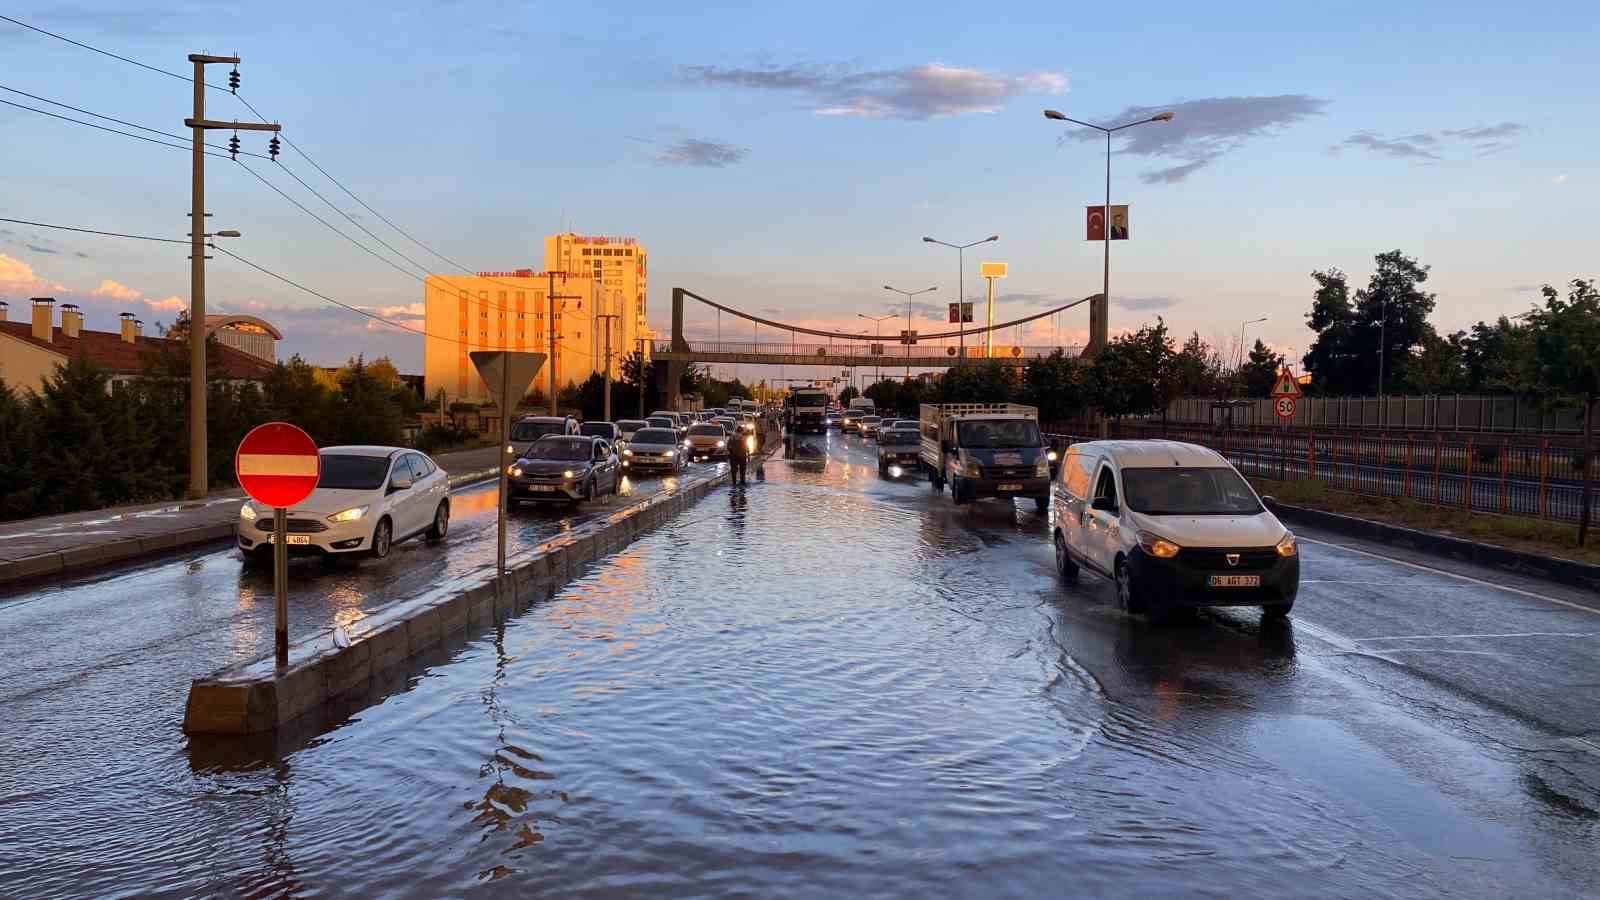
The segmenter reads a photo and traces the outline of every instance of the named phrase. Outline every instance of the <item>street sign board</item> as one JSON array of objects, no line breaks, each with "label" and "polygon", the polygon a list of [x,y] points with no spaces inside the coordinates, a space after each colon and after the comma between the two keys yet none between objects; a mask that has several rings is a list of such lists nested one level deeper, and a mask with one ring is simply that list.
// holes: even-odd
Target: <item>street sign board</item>
[{"label": "street sign board", "polygon": [[952,302],[948,304],[949,323],[969,323],[973,321],[973,302],[956,303]]},{"label": "street sign board", "polygon": [[1289,368],[1285,366],[1279,372],[1271,393],[1274,398],[1287,397],[1298,398],[1302,396],[1303,392]]},{"label": "street sign board", "polygon": [[503,400],[500,395],[503,388],[508,386],[513,400],[511,406],[523,397],[547,358],[545,353],[514,351],[473,351],[468,355],[492,397],[499,403]]},{"label": "street sign board", "polygon": [[1276,414],[1280,419],[1286,420],[1292,418],[1295,414],[1297,403],[1296,397],[1292,395],[1281,395],[1276,398],[1274,406]]},{"label": "street sign board", "polygon": [[907,345],[912,345],[917,344],[918,332],[914,330],[901,330],[900,343]]},{"label": "street sign board", "polygon": [[[1106,208],[1102,205],[1086,206],[1086,241],[1102,241],[1106,239]],[[1129,209],[1127,205],[1111,205],[1110,210],[1110,231],[1112,240],[1126,240],[1129,236]]]},{"label": "street sign board", "polygon": [[260,425],[250,431],[241,442],[236,452],[235,469],[240,486],[254,500],[275,509],[286,509],[301,502],[315,490],[320,477],[320,457],[315,443],[307,433],[291,424],[280,421]]},{"label": "street sign board", "polygon": [[882,355],[884,351],[884,344],[874,343],[870,345],[870,351],[871,355]]},{"label": "street sign board", "polygon": [[985,261],[980,263],[980,276],[984,278],[1003,278],[1007,277],[1008,265],[1006,262],[999,262]]}]

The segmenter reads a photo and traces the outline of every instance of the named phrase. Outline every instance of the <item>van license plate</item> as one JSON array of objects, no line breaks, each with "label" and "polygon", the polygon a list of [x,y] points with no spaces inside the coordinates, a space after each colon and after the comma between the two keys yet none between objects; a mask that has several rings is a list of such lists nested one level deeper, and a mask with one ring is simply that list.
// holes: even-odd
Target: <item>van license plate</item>
[{"label": "van license plate", "polygon": [[1260,587],[1260,575],[1213,575],[1208,577],[1208,587],[1234,587],[1251,588]]},{"label": "van license plate", "polygon": [[[309,535],[299,534],[288,534],[286,537],[286,545],[311,545],[311,539]],[[268,543],[274,543],[276,536],[275,534],[268,534]]]},{"label": "van license plate", "polygon": [[1023,485],[1019,483],[1002,483],[997,486],[997,490],[1002,491],[1019,491],[1023,489]]},{"label": "van license plate", "polygon": [[527,489],[534,492],[554,492],[558,490],[558,486],[539,484],[527,485]]}]

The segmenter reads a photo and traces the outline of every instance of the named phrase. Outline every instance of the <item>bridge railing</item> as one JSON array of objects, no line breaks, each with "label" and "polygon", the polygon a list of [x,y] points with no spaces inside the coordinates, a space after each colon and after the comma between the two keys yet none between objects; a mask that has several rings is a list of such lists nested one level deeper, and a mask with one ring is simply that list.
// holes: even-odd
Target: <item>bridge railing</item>
[{"label": "bridge railing", "polygon": [[[813,337],[810,342],[769,342],[689,341],[690,352],[755,355],[824,357],[831,356],[858,356],[889,361],[894,359],[944,357],[954,360],[961,358],[962,347],[955,343],[920,343],[907,346],[896,341],[818,342]],[[999,359],[1034,359],[1046,357],[1058,350],[1070,356],[1081,352],[1081,347],[1069,345],[1059,346],[996,344],[992,347],[992,357]],[[984,359],[984,346],[980,343],[968,342],[964,348],[967,359]],[[655,353],[672,352],[671,341],[656,341],[653,345]],[[882,349],[880,353],[872,353],[874,343]]]}]

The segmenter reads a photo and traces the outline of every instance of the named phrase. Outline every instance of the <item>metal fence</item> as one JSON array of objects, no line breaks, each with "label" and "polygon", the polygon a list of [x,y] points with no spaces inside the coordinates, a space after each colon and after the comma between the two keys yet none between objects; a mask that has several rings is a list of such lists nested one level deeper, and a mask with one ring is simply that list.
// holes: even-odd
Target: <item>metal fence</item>
[{"label": "metal fence", "polygon": [[[1324,432],[1283,428],[1217,429],[1181,425],[1116,422],[1108,424],[1108,438],[1166,438],[1204,445],[1219,452],[1245,474],[1286,481],[1314,478],[1337,490],[1373,496],[1403,498],[1441,507],[1576,523],[1580,517],[1584,462],[1582,449],[1555,445],[1549,439],[1506,436],[1395,435]],[[1062,445],[1093,439],[1094,427],[1080,422],[1045,427],[1053,442]]]},{"label": "metal fence", "polygon": [[[907,346],[887,337],[881,342],[875,340],[819,342],[810,337],[811,343],[767,341],[756,342],[718,341],[688,341],[691,352],[760,355],[790,355],[813,356],[848,355],[881,359],[886,363],[896,359],[919,358],[942,356],[954,360],[962,358],[963,349],[967,359],[983,359],[985,354],[982,342],[968,340],[963,348],[953,340],[936,343],[930,341]],[[1072,357],[1081,353],[1081,346],[1043,346],[1002,344],[996,341],[991,352],[993,357],[999,359],[1034,359],[1046,357],[1059,350]],[[653,346],[656,353],[671,352],[671,341],[656,341]],[[874,345],[880,349],[879,353],[871,352]]]},{"label": "metal fence", "polygon": [[[1299,428],[1410,431],[1442,431],[1539,434],[1581,434],[1583,423],[1582,404],[1559,410],[1546,409],[1538,398],[1503,395],[1442,395],[1438,396],[1318,397],[1300,399],[1290,425]],[[1220,426],[1231,422],[1234,428],[1259,428],[1278,424],[1272,398],[1256,398],[1231,402],[1232,410],[1209,398],[1179,398],[1169,406],[1167,420],[1174,422]]]}]

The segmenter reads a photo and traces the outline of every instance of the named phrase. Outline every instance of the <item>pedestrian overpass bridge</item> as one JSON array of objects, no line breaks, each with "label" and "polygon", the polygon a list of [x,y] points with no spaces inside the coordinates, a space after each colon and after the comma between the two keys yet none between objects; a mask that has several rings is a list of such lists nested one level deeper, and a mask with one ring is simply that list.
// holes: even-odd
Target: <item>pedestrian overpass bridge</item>
[{"label": "pedestrian overpass bridge", "polygon": [[[1019,367],[1058,351],[1074,356],[1086,350],[1082,345],[1021,345],[995,340],[986,354],[985,336],[999,338],[1005,330],[1045,318],[1084,303],[1091,305],[1091,319],[1104,320],[1102,295],[1095,294],[1032,315],[988,326],[917,335],[914,343],[904,343],[898,335],[878,339],[872,336],[814,329],[770,320],[729,307],[682,288],[673,288],[672,338],[652,344],[653,358],[668,362],[668,385],[679,385],[684,366],[693,363],[764,364],[785,366],[947,368],[965,361],[986,359]],[[692,300],[752,325],[750,341],[689,341],[684,332],[685,300]]]}]

